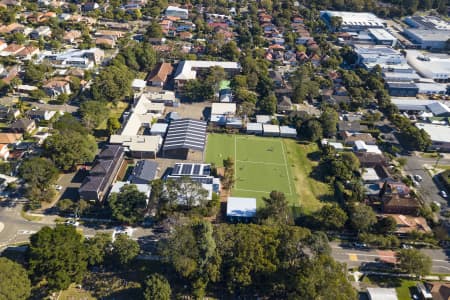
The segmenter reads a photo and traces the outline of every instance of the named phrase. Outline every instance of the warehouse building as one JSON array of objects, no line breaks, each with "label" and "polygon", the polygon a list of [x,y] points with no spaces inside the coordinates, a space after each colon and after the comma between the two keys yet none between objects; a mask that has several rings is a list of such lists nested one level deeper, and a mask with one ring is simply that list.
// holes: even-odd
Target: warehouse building
[{"label": "warehouse building", "polygon": [[445,49],[446,45],[446,42],[449,38],[450,34],[450,30],[439,30],[417,29],[405,29],[403,33],[409,38],[411,42],[412,42],[418,46],[422,49],[433,50]]},{"label": "warehouse building", "polygon": [[426,78],[432,79],[437,82],[450,82],[450,56],[446,55],[436,55],[428,53],[425,56],[421,51],[415,50],[408,50],[406,58],[408,63],[412,67],[421,75]]},{"label": "warehouse building", "polygon": [[385,22],[372,13],[362,12],[333,11],[321,11],[320,14],[321,19],[325,22],[330,30],[336,30],[332,26],[331,21],[333,17],[337,17],[341,18],[342,22],[339,31],[358,32],[366,29],[373,28],[385,28]]},{"label": "warehouse building", "polygon": [[416,126],[420,129],[422,129],[429,134],[432,142],[431,150],[436,150],[446,152],[450,152],[450,126],[445,126],[426,123],[416,123]]},{"label": "warehouse building", "polygon": [[169,125],[162,151],[163,156],[173,158],[194,160],[195,161],[203,161],[206,139],[206,130],[207,124],[203,121],[191,119],[180,119],[176,120],[173,120]]}]

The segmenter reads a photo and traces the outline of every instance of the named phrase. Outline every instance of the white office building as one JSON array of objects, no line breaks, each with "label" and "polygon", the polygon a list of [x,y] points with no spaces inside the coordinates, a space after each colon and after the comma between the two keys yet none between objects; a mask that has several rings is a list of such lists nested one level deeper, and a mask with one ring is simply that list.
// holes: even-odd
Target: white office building
[{"label": "white office building", "polygon": [[425,54],[420,51],[414,50],[408,50],[406,58],[409,65],[415,69],[419,74],[426,78],[432,79],[438,82],[448,82],[450,78],[450,56],[446,55],[434,55],[429,53]]},{"label": "white office building", "polygon": [[341,31],[358,32],[370,28],[385,28],[385,22],[372,13],[364,12],[358,12],[336,11],[321,11],[320,16],[325,22],[331,30],[336,30],[331,25],[331,21],[333,17],[338,17],[342,19],[341,25],[339,29]]}]

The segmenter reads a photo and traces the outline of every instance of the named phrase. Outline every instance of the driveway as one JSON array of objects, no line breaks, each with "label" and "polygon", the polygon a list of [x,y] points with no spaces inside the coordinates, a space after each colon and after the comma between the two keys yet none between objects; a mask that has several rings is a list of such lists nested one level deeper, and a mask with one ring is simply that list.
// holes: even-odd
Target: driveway
[{"label": "driveway", "polygon": [[32,105],[44,110],[63,111],[61,112],[73,113],[79,110],[77,106],[75,106],[67,104],[62,105],[48,104],[38,103],[32,102]]}]

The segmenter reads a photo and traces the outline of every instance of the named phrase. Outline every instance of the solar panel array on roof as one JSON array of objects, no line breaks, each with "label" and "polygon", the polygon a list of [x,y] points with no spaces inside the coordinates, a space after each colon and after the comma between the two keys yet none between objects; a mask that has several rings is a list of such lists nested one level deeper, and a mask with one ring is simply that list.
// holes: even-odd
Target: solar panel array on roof
[{"label": "solar panel array on roof", "polygon": [[179,174],[181,167],[181,165],[179,164],[175,164],[174,168],[173,169],[172,174],[177,175]]},{"label": "solar panel array on roof", "polygon": [[206,122],[197,120],[189,119],[180,119],[178,120],[174,120],[170,123],[164,144],[163,151],[169,150],[180,149],[191,149],[201,151],[203,151],[205,146],[206,132]]},{"label": "solar panel array on roof", "polygon": [[192,166],[192,164],[184,164],[182,167],[181,173],[182,175],[186,175],[191,174]]},{"label": "solar panel array on roof", "polygon": [[195,164],[197,165],[194,165],[193,173],[194,175],[198,175],[200,171],[201,165]]}]

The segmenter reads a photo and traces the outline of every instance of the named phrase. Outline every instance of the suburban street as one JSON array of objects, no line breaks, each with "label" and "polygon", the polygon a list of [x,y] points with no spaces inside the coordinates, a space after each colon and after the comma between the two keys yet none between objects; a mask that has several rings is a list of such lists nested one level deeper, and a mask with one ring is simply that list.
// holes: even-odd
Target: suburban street
[{"label": "suburban street", "polygon": [[[429,204],[433,202],[438,202],[441,206],[441,211],[445,211],[448,206],[447,200],[443,198],[439,195],[440,187],[437,186],[438,182],[431,177],[429,173],[425,169],[425,165],[430,167],[434,166],[436,162],[436,158],[425,158],[418,156],[403,156],[408,160],[404,168],[407,173],[414,175],[420,175],[423,179],[418,188],[425,201]],[[445,165],[450,165],[450,159],[446,158],[441,158],[438,164]]]},{"label": "suburban street", "polygon": [[[332,249],[332,254],[333,258],[340,262],[346,263],[349,268],[355,267],[359,267],[361,264],[375,262],[382,260],[391,261],[395,259],[395,255],[393,251],[383,251],[376,249],[359,249],[352,247],[348,247],[336,242],[331,242],[330,245]],[[438,249],[434,250],[430,249],[423,249],[421,251],[431,257],[433,262],[432,269],[432,273],[442,273],[446,274],[450,273],[450,263],[448,259],[449,250]]]},{"label": "suburban street", "polygon": [[[8,245],[12,245],[29,241],[30,236],[45,226],[55,226],[56,215],[40,215],[40,221],[28,221],[21,216],[22,204],[15,202],[12,200],[7,200],[0,203],[0,252],[4,250]],[[103,228],[79,225],[77,228],[85,237],[92,237],[97,233],[104,232],[112,234],[115,230],[113,226]],[[130,230],[132,238],[136,240],[153,235],[152,229],[137,227]]]}]

